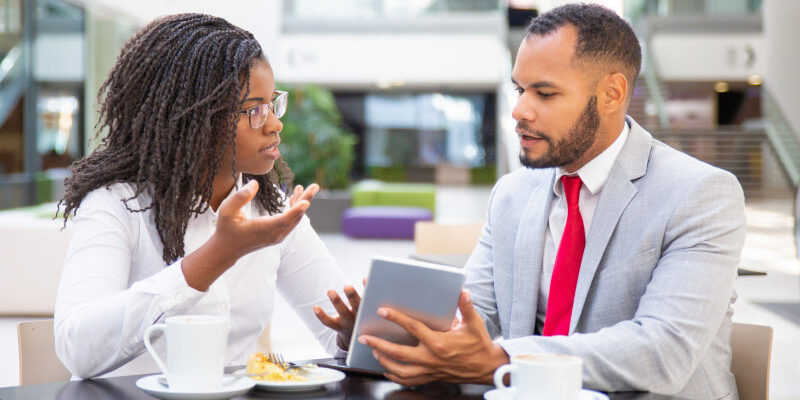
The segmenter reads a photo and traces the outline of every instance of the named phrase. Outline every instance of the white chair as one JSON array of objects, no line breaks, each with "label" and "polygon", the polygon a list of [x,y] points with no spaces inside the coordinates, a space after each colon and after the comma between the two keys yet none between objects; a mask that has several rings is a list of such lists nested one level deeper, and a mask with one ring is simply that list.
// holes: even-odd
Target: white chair
[{"label": "white chair", "polygon": [[26,385],[66,381],[70,379],[71,373],[65,368],[56,355],[54,344],[54,323],[52,319],[18,323],[17,327],[19,348],[19,359],[20,385]]},{"label": "white chair", "polygon": [[735,377],[740,400],[765,400],[769,398],[769,374],[773,329],[768,326],[740,323],[733,323],[731,335],[732,361],[731,369]]},{"label": "white chair", "polygon": [[481,233],[482,224],[440,224],[432,222],[420,221],[415,224],[414,242],[417,254],[470,254],[476,246]]}]

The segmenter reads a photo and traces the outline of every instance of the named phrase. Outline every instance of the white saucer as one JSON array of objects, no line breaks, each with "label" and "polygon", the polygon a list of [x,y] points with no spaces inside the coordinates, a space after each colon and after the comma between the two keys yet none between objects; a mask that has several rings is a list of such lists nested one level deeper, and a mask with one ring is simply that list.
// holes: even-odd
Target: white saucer
[{"label": "white saucer", "polygon": [[136,382],[136,386],[148,394],[159,399],[172,400],[196,399],[199,400],[223,400],[232,398],[243,394],[251,389],[255,384],[251,379],[243,378],[223,377],[223,387],[213,390],[191,391],[178,391],[166,387],[158,382],[158,378],[163,377],[163,373],[140,378]]},{"label": "white saucer", "polygon": [[[321,388],[326,384],[338,382],[345,378],[345,374],[340,371],[323,367],[318,367],[303,373],[303,376],[307,378],[307,381],[269,381],[251,380],[255,384],[257,389],[284,392],[301,392],[317,390]],[[240,370],[233,373],[240,373],[245,372],[245,370]]]},{"label": "white saucer", "polygon": [[[586,389],[582,389],[581,391],[579,400],[609,400],[608,396],[602,393]],[[512,400],[511,396],[505,392],[503,392],[498,389],[492,389],[484,394],[484,399],[489,400]]]}]

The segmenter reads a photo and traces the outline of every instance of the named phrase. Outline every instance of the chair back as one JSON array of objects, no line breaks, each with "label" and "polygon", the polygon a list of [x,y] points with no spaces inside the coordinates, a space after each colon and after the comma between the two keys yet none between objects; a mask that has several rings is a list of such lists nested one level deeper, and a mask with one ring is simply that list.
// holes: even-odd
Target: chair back
[{"label": "chair back", "polygon": [[55,353],[54,338],[54,323],[52,319],[22,322],[17,325],[19,352],[20,385],[26,385],[66,381],[70,380],[71,374],[63,365]]},{"label": "chair back", "polygon": [[426,221],[420,221],[415,224],[414,241],[417,254],[470,254],[476,246],[481,233],[482,224],[442,224]]},{"label": "chair back", "polygon": [[733,323],[731,335],[732,361],[731,369],[736,381],[739,397],[744,400],[765,400],[769,398],[769,375],[771,351],[773,334],[773,329],[768,326],[740,323]]}]

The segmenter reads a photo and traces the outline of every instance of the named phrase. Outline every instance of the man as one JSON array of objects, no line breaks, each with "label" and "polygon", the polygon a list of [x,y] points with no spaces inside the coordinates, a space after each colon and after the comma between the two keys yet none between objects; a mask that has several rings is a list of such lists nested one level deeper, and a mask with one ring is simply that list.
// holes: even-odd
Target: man
[{"label": "man", "polygon": [[378,313],[402,326],[421,341],[417,347],[396,345],[368,335],[358,339],[375,349],[374,355],[387,369],[389,379],[411,386],[434,380],[489,383],[494,370],[517,354],[544,353],[573,354],[584,359],[584,387],[607,391],[643,390],[699,399],[738,398],[731,365],[730,336],[734,281],[744,239],[744,199],[735,176],[692,158],[657,141],[625,114],[642,58],[638,42],[629,25],[611,11],[596,5],[565,5],[534,19],[518,52],[512,78],[520,95],[512,114],[517,122],[523,168],[501,178],[491,194],[486,224],[478,244],[467,264],[467,288],[459,304],[463,319],[447,332],[436,332],[388,307]]}]

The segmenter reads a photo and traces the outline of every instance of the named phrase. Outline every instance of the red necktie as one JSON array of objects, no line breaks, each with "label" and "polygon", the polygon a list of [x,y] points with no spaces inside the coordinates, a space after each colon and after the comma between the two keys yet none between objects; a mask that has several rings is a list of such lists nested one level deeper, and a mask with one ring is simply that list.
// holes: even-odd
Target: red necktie
[{"label": "red necktie", "polygon": [[579,195],[582,182],[578,176],[561,176],[568,209],[565,227],[559,246],[555,261],[551,279],[549,295],[543,332],[543,336],[568,335],[569,331],[572,307],[582,258],[585,246],[584,224],[579,209]]}]

